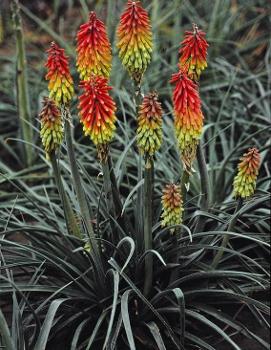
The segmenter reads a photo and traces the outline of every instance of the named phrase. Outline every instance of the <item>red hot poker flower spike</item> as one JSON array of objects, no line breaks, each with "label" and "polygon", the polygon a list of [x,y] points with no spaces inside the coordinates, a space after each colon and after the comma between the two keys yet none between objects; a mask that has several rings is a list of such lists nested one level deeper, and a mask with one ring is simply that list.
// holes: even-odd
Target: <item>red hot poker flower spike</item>
[{"label": "red hot poker flower spike", "polygon": [[105,77],[109,76],[111,70],[112,60],[112,56],[111,47],[106,31],[104,23],[100,20],[99,20],[94,12],[91,12],[89,16],[89,21],[86,23],[81,25],[77,34],[77,66],[80,76],[81,80],[87,80],[92,74]]},{"label": "red hot poker flower spike", "polygon": [[182,222],[182,217],[184,209],[183,208],[183,203],[180,186],[175,184],[167,184],[163,191],[162,202],[162,216],[161,214],[162,222],[162,226],[166,227],[174,225],[180,225]]},{"label": "red hot poker flower spike", "polygon": [[83,88],[83,93],[79,98],[79,105],[81,121],[82,122],[85,135],[89,135],[92,140],[99,150],[106,148],[107,144],[112,140],[115,128],[116,116],[115,114],[116,110],[116,105],[109,93],[112,88],[108,84],[108,79],[96,76],[92,76],[88,81],[82,81],[79,87]]},{"label": "red hot poker flower spike", "polygon": [[117,46],[119,50],[119,56],[131,77],[138,83],[140,83],[142,76],[151,60],[152,46],[152,36],[150,22],[148,15],[145,9],[142,8],[140,1],[135,1],[129,0],[126,9],[121,17],[119,26],[117,32],[118,41]]},{"label": "red hot poker flower spike", "polygon": [[139,108],[138,120],[137,135],[137,140],[138,146],[141,152],[149,157],[154,155],[157,150],[161,147],[162,139],[162,115],[163,111],[156,92],[151,92],[145,96],[141,105]]},{"label": "red hot poker flower spike", "polygon": [[68,64],[68,59],[65,54],[64,49],[62,49],[54,42],[52,42],[50,47],[47,51],[48,55],[48,59],[46,65],[48,72],[45,78],[49,81],[48,88],[50,92],[49,97],[53,99],[57,104],[66,104],[70,102],[74,93],[73,82],[69,69]]},{"label": "red hot poker flower spike", "polygon": [[181,48],[179,52],[181,54],[179,63],[181,68],[187,73],[190,78],[194,80],[198,80],[202,71],[207,67],[207,52],[208,44],[205,38],[206,33],[198,29],[197,25],[193,24],[193,31],[186,31],[184,39],[181,44]]},{"label": "red hot poker flower spike", "polygon": [[199,93],[196,84],[190,79],[187,76],[184,72],[180,71],[180,72],[173,74],[172,78],[170,82],[175,85],[173,95],[173,99],[175,122],[175,131],[183,162],[187,169],[191,169],[191,164],[195,157],[197,145],[202,132],[203,120],[204,119],[201,108],[201,103]]},{"label": "red hot poker flower spike", "polygon": [[256,182],[259,171],[260,161],[260,156],[259,152],[257,148],[250,148],[247,153],[244,154],[238,166],[238,172],[234,180],[234,195],[237,197],[245,198],[249,197],[253,195],[256,187]]},{"label": "red hot poker flower spike", "polygon": [[63,125],[60,112],[55,103],[54,100],[45,97],[43,103],[43,107],[39,115],[41,124],[40,136],[47,155],[50,155],[51,152],[56,150],[61,144],[63,139]]}]

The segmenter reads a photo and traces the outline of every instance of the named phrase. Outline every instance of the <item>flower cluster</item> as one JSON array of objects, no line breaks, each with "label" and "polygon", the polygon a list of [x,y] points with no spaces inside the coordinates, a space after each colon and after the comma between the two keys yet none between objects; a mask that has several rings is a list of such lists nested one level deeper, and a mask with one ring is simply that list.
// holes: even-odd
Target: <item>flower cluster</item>
[{"label": "flower cluster", "polygon": [[250,148],[247,153],[244,154],[238,166],[238,172],[234,180],[234,193],[235,197],[247,198],[253,195],[256,187],[256,182],[259,170],[260,162],[260,156],[259,152],[257,148]]},{"label": "flower cluster", "polygon": [[152,36],[150,22],[147,12],[142,7],[140,1],[135,1],[129,0],[126,9],[121,17],[119,26],[117,32],[118,41],[117,46],[119,50],[119,55],[124,65],[135,82],[140,83],[142,76],[151,60],[152,46]]},{"label": "flower cluster", "polygon": [[175,86],[173,94],[174,113],[175,121],[175,131],[183,162],[187,169],[190,169],[194,158],[198,142],[202,132],[203,122],[204,118],[201,109],[201,102],[198,90],[196,84],[189,78],[185,72],[181,71],[177,73],[173,74],[171,81]]},{"label": "flower cluster", "polygon": [[161,104],[158,100],[158,96],[156,92],[152,92],[145,96],[141,105],[139,109],[138,121],[137,134],[137,141],[140,151],[144,154],[148,156],[153,156],[156,151],[160,148],[162,140],[162,109]]},{"label": "flower cluster", "polygon": [[45,79],[49,81],[48,88],[50,92],[49,97],[53,99],[57,104],[68,104],[72,98],[74,93],[73,82],[69,69],[68,64],[68,59],[64,52],[64,49],[62,49],[54,42],[52,42],[50,47],[47,51],[48,55],[48,59],[46,65],[48,72]]},{"label": "flower cluster", "polygon": [[183,205],[181,190],[180,186],[175,184],[168,184],[163,191],[162,202],[162,216],[161,214],[162,222],[162,226],[167,227],[174,225],[178,225],[182,223]]},{"label": "flower cluster", "polygon": [[85,135],[89,135],[96,146],[102,146],[108,144],[113,137],[113,133],[115,129],[116,115],[115,116],[116,107],[115,103],[109,93],[112,88],[108,84],[108,80],[105,78],[97,76],[92,76],[89,80],[81,82],[80,86],[83,90],[83,92],[79,98],[79,105],[81,121],[82,122]]},{"label": "flower cluster", "polygon": [[63,125],[60,112],[54,101],[54,100],[45,97],[43,103],[43,107],[39,115],[41,124],[40,136],[45,150],[48,155],[53,151],[55,151],[61,144],[63,140]]},{"label": "flower cluster", "polygon": [[[80,118],[85,135],[89,135],[91,139],[97,147],[101,159],[105,159],[109,143],[113,138],[116,120],[116,105],[109,93],[112,88],[108,84],[112,63],[112,51],[106,32],[104,23],[98,19],[95,13],[91,12],[87,23],[81,25],[77,34],[77,67],[82,80],[80,86],[83,91],[79,98]],[[175,133],[185,169],[190,173],[203,126],[203,116],[197,81],[201,73],[207,66],[207,52],[208,44],[205,38],[205,33],[194,24],[193,31],[187,31],[180,50],[179,72],[172,75],[171,82],[174,86],[173,99]],[[47,70],[46,78],[49,82],[48,87],[50,92],[49,97],[44,99],[44,105],[40,114],[41,124],[41,138],[45,149],[48,154],[59,147],[63,138],[63,128],[61,116],[58,105],[68,105],[74,93],[73,82],[68,65],[68,59],[63,50],[53,41],[48,51]],[[143,75],[151,59],[152,47],[152,37],[150,21],[147,12],[143,9],[140,1],[128,0],[126,8],[121,17],[117,32],[119,55],[124,65],[135,82],[140,84]],[[162,108],[155,91],[146,95],[139,107],[137,133],[137,141],[139,150],[147,159],[153,156],[161,146],[162,138]],[[260,160],[259,152],[256,148],[252,148],[242,157],[234,183],[234,193],[236,197],[246,198],[254,193]],[[180,186],[171,183],[164,189],[162,200],[163,207],[162,220],[163,226],[178,224],[182,222],[182,200]]]},{"label": "flower cluster", "polygon": [[81,25],[77,34],[77,66],[80,76],[81,80],[87,80],[93,74],[98,76],[109,77],[111,69],[112,61],[112,57],[111,46],[107,36],[105,26],[103,22],[99,20],[94,12],[91,12],[89,16],[89,21],[86,23]]},{"label": "flower cluster", "polygon": [[208,44],[205,38],[206,34],[202,31],[198,29],[197,25],[193,24],[193,31],[186,31],[184,40],[181,43],[181,48],[179,52],[180,54],[180,59],[179,63],[181,68],[183,69],[192,80],[198,80],[202,71],[207,67],[207,52]]}]

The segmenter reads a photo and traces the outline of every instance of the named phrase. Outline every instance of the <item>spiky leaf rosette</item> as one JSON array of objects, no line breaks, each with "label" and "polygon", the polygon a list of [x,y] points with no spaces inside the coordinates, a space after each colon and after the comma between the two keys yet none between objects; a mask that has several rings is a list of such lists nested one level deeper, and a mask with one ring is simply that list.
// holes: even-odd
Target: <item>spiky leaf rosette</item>
[{"label": "spiky leaf rosette", "polygon": [[151,60],[152,46],[152,35],[150,21],[147,13],[145,9],[143,9],[140,1],[135,1],[129,0],[125,10],[121,17],[117,32],[117,46],[119,50],[119,55],[123,64],[132,78],[139,84],[146,69]]},{"label": "spiky leaf rosette", "polygon": [[193,24],[193,31],[186,31],[184,40],[181,42],[180,57],[179,63],[181,68],[185,71],[190,78],[194,80],[198,80],[202,71],[207,67],[207,52],[208,44],[205,38],[206,33],[198,29],[197,25]]},{"label": "spiky leaf rosette", "polygon": [[[105,159],[107,151],[108,143],[112,140],[115,128],[116,116],[115,114],[116,110],[116,105],[109,93],[112,88],[108,84],[107,78],[96,76],[92,76],[89,80],[80,82],[80,86],[83,90],[82,94],[79,98],[79,103],[80,117],[85,135],[89,135],[91,139],[97,147],[101,159]],[[102,155],[103,151],[106,154]]]},{"label": "spiky leaf rosette", "polygon": [[196,154],[197,145],[202,132],[203,120],[204,119],[201,108],[201,102],[197,86],[182,70],[177,73],[173,74],[171,81],[175,86],[173,94],[174,113],[175,121],[175,131],[183,162],[186,168],[190,169]]},{"label": "spiky leaf rosette", "polygon": [[164,227],[168,227],[174,225],[178,225],[182,223],[183,203],[180,186],[172,183],[165,186],[162,197],[162,216],[161,214],[162,222],[162,226]]},{"label": "spiky leaf rosette", "polygon": [[156,151],[160,148],[162,140],[162,109],[161,104],[158,100],[158,96],[156,92],[152,92],[145,96],[141,105],[139,108],[138,120],[137,135],[137,143],[139,148],[141,152],[147,156],[153,156]]},{"label": "spiky leaf rosette", "polygon": [[44,98],[43,107],[39,115],[41,124],[40,136],[45,150],[48,155],[53,151],[55,151],[61,144],[63,140],[63,125],[60,112],[54,101],[54,100],[48,98]]},{"label": "spiky leaf rosette", "polygon": [[93,74],[104,77],[108,77],[110,73],[112,64],[112,56],[111,47],[106,31],[104,23],[100,20],[96,16],[95,12],[91,12],[87,23],[81,25],[77,34],[77,66],[80,76],[80,80],[86,80]]},{"label": "spiky leaf rosette", "polygon": [[54,42],[52,42],[50,47],[47,51],[48,55],[48,59],[46,65],[48,72],[45,79],[49,81],[48,88],[50,92],[49,97],[53,99],[57,104],[68,104],[72,98],[74,93],[73,80],[70,73],[68,63],[68,58],[65,54],[64,49],[62,49]]},{"label": "spiky leaf rosette", "polygon": [[243,154],[243,155],[238,166],[238,172],[234,180],[234,193],[235,197],[247,198],[253,195],[255,191],[256,187],[256,182],[259,171],[260,161],[260,156],[259,152],[257,148],[250,148],[247,153]]}]

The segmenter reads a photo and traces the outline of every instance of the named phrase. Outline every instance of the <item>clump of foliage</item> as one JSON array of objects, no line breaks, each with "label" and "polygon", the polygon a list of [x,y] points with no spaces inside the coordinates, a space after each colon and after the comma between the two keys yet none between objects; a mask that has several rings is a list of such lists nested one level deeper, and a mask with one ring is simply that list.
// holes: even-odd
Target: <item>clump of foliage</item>
[{"label": "clump of foliage", "polygon": [[[121,16],[116,33],[116,46],[127,75],[117,62],[114,67],[112,49],[105,25],[93,11],[77,33],[77,57],[76,64],[81,81],[77,84],[60,39],[51,31],[55,40],[50,47],[46,64],[49,95],[45,97],[40,113],[40,135],[44,150],[24,137],[22,141],[22,160],[18,159],[19,171],[1,162],[1,192],[3,200],[1,207],[1,280],[0,291],[4,306],[13,305],[12,310],[0,311],[1,344],[8,349],[166,349],[217,349],[226,344],[227,348],[243,349],[238,334],[267,350],[269,345],[246,321],[251,318],[262,328],[267,328],[268,252],[268,186],[270,175],[267,165],[268,129],[266,118],[267,104],[260,111],[256,100],[250,101],[247,84],[252,92],[261,85],[260,76],[245,76],[243,68],[237,73],[229,63],[215,56],[215,50],[211,51],[210,72],[206,71],[208,44],[204,33],[194,24],[191,32],[187,31],[181,44],[179,63],[176,46],[164,55],[172,60],[172,67],[165,64],[162,52],[153,47],[153,35],[157,40],[159,23],[152,21],[140,1],[129,0]],[[39,131],[23,118],[20,126],[25,136]],[[14,0],[15,25],[20,33],[18,2]],[[18,57],[23,54],[22,35],[17,35]],[[19,114],[27,109],[24,98],[18,101]],[[11,146],[5,145],[12,158],[19,158]],[[244,105],[251,120],[244,122]],[[25,85],[24,81],[17,85],[17,95]],[[159,9],[154,0],[152,18]],[[208,34],[215,34],[212,20]],[[218,16],[218,1],[212,16]],[[78,90],[77,109],[73,104]],[[165,67],[162,78],[159,73],[161,67]],[[6,103],[3,109],[7,115],[9,110]],[[215,81],[211,87],[208,75]],[[174,29],[180,30],[176,19]],[[225,80],[230,73],[229,83]],[[113,84],[109,83],[110,73]]]}]

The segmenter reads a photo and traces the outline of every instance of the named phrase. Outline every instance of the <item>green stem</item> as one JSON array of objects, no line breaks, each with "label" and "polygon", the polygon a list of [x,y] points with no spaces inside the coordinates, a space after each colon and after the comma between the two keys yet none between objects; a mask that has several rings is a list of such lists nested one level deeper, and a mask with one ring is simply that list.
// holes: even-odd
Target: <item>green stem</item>
[{"label": "green stem", "polygon": [[[153,24],[157,23],[159,18],[160,10],[160,5],[159,1],[155,0],[152,0],[152,5],[151,20]],[[152,31],[153,33],[154,43],[158,43],[159,42],[158,37],[158,31],[159,29],[157,25],[154,25]],[[153,59],[154,63],[157,59],[158,57],[158,49],[156,45],[154,46],[153,55]]]},{"label": "green stem", "polygon": [[[183,233],[180,228],[176,228],[173,234],[172,244],[176,247],[176,252],[173,257],[173,263],[178,264],[179,260],[179,251],[177,248],[179,245],[179,241],[178,243],[179,238],[181,238]],[[175,267],[172,272],[170,276],[170,283],[172,283],[178,279],[180,270],[179,267]]]},{"label": "green stem", "polygon": [[50,153],[50,158],[55,178],[56,183],[62,204],[66,223],[69,234],[77,236],[79,238],[81,238],[81,233],[69,200],[68,199],[65,191],[64,190],[63,184],[60,172],[58,163],[55,152],[54,151]]},{"label": "green stem", "polygon": [[[142,187],[140,187],[137,192],[136,205],[137,212],[136,213],[136,224],[137,250],[141,252],[142,252],[143,248],[143,219],[142,221],[143,213],[143,192]],[[135,90],[134,91],[134,97],[136,113],[136,116],[138,116],[139,107],[141,103],[142,98],[141,93],[141,86],[135,83],[134,86]],[[138,184],[142,179],[143,171],[142,172],[143,165],[143,161],[142,156],[140,153],[138,156],[137,177]]]},{"label": "green stem", "polygon": [[7,12],[3,9],[2,8],[2,13],[0,13],[0,46],[3,43],[5,35],[5,31],[3,18],[5,15],[4,11]]},{"label": "green stem", "polygon": [[121,214],[122,210],[122,203],[120,198],[120,194],[118,189],[117,182],[113,166],[113,163],[110,154],[108,154],[108,164],[110,172],[110,179],[112,187],[112,190],[113,200],[116,212],[117,218],[119,218]]},{"label": "green stem", "polygon": [[139,107],[141,103],[142,97],[141,85],[136,83],[134,84],[135,90],[135,102],[136,110],[136,114],[138,114]]},{"label": "green stem", "polygon": [[[136,221],[136,228],[137,246],[138,252],[142,252],[143,250],[143,242],[144,238],[143,235],[143,205],[142,207],[143,201],[143,192],[142,187],[141,185],[137,192],[136,205],[135,219]],[[138,159],[137,172],[138,170],[137,180],[138,184],[142,179],[143,175],[142,166],[143,168],[143,162],[142,155],[140,154],[138,155]]]},{"label": "green stem", "polygon": [[108,159],[106,160],[101,162],[103,175],[104,187],[105,196],[108,213],[113,217],[115,218],[116,215],[115,214],[114,205],[112,188],[110,174],[110,168]]},{"label": "green stem", "polygon": [[[222,243],[219,250],[213,260],[211,267],[212,270],[216,269],[220,261],[224,254],[225,249],[227,246],[229,242],[230,236],[226,234],[227,235],[224,235]],[[239,215],[237,214],[241,208],[243,203],[243,200],[240,198],[239,197],[236,208],[228,227],[227,231],[229,232],[233,231],[235,225],[238,219]]]},{"label": "green stem", "polygon": [[[200,208],[203,212],[204,211],[208,212],[210,204],[210,192],[211,194],[210,187],[208,173],[207,167],[203,150],[201,145],[200,143],[197,149],[197,158],[201,184],[201,191],[202,195],[201,199]],[[206,220],[206,216],[200,216],[197,223],[195,230],[195,232],[201,232],[204,226]]]},{"label": "green stem", "polygon": [[87,202],[85,193],[83,189],[75,154],[73,143],[73,138],[71,128],[71,118],[70,111],[66,107],[62,107],[62,114],[65,121],[65,135],[67,147],[68,154],[74,186],[78,201],[82,217],[90,239],[90,243],[91,247],[94,251],[95,254],[99,256],[98,246],[96,242],[95,235],[92,223],[92,219],[90,211]]},{"label": "green stem", "polygon": [[23,144],[23,149],[24,157],[26,165],[31,165],[33,158],[33,150],[31,144],[33,141],[33,135],[30,105],[27,82],[27,70],[25,48],[20,13],[20,9],[19,5],[18,0],[13,0],[12,6],[14,27],[16,39],[17,59],[16,77],[17,93],[17,101],[19,116],[22,139],[27,142]]},{"label": "green stem", "polygon": [[183,172],[181,179],[181,190],[183,202],[185,203],[188,190],[190,174],[190,171],[186,169],[184,169]]},{"label": "green stem", "polygon": [[[153,178],[154,166],[153,159],[147,158],[145,161],[144,186],[144,247],[145,252],[152,249],[152,207],[153,185]],[[153,258],[151,254],[147,254],[145,258],[145,276],[144,291],[144,295],[147,296],[151,290],[153,277]]]},{"label": "green stem", "polygon": [[111,0],[107,0],[107,16],[106,25],[107,31],[109,38],[110,41],[112,42],[114,38],[114,30],[112,30],[114,16],[112,16],[113,12],[114,14],[115,12],[116,1]]},{"label": "green stem", "polygon": [[[181,39],[183,36],[183,26],[181,25],[182,19],[182,12],[183,14],[182,7],[182,0],[174,0],[173,4],[171,5],[174,7],[173,22],[172,48],[173,47],[177,48],[175,49],[177,50],[172,50],[171,59],[171,65],[174,66],[178,63],[178,58],[177,49],[180,44]],[[153,1],[158,1],[156,0],[155,0]]]}]

